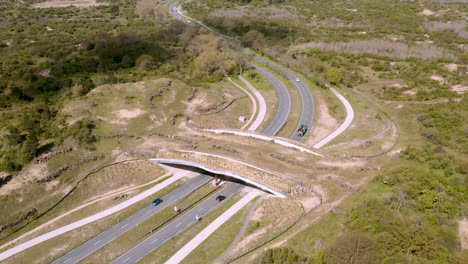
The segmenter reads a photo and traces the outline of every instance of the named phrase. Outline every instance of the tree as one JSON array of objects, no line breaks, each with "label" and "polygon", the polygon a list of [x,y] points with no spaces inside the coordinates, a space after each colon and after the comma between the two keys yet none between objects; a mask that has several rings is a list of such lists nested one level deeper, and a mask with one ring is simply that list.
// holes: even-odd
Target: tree
[{"label": "tree", "polygon": [[289,264],[310,263],[310,262],[307,257],[304,257],[297,254],[293,249],[286,247],[280,247],[282,248],[277,248],[269,249],[264,253],[260,263],[263,264]]},{"label": "tree", "polygon": [[340,82],[342,78],[341,73],[341,71],[337,68],[331,67],[327,72],[327,78],[330,83],[335,85],[336,84]]},{"label": "tree", "polygon": [[380,263],[381,258],[379,253],[375,246],[373,241],[368,238],[365,234],[355,231],[354,231],[343,234],[337,240],[325,253],[324,258],[324,262],[327,264],[365,264]]},{"label": "tree", "polygon": [[244,35],[242,39],[243,44],[247,47],[251,47],[256,49],[262,47],[265,43],[265,38],[263,34],[255,30],[251,30],[244,34]]},{"label": "tree", "polygon": [[34,129],[29,132],[29,133],[26,140],[23,145],[21,150],[21,154],[20,158],[23,165],[29,163],[36,155],[36,154],[39,144],[36,133]]}]

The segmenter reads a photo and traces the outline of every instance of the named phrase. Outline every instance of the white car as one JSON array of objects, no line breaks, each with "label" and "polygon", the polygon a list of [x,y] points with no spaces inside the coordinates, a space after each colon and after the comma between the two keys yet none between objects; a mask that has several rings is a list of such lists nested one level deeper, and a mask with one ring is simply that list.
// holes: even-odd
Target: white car
[{"label": "white car", "polygon": [[298,78],[296,78],[296,82],[300,82],[300,79]]}]

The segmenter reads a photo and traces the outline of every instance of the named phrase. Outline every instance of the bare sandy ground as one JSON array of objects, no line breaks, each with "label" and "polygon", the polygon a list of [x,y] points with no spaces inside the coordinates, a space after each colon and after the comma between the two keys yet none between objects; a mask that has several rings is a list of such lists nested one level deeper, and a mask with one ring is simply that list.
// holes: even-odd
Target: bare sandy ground
[{"label": "bare sandy ground", "polygon": [[464,218],[464,219],[459,220],[459,234],[461,242],[461,246],[464,250],[468,249],[468,219]]},{"label": "bare sandy ground", "polygon": [[457,93],[460,94],[465,94],[468,90],[468,86],[464,85],[459,85],[461,84],[457,85],[451,86],[451,89]]},{"label": "bare sandy ground", "polygon": [[80,8],[85,8],[99,6],[104,6],[110,4],[106,2],[96,2],[96,0],[75,0],[77,1],[71,0],[67,0],[63,1],[57,0],[50,0],[52,1],[47,1],[39,3],[32,5],[32,7],[37,8],[61,8],[65,7],[74,6]]},{"label": "bare sandy ground", "polygon": [[133,108],[135,109],[121,109],[117,111],[114,112],[119,118],[124,119],[132,119],[137,117],[146,113],[146,112],[141,109],[137,108]]},{"label": "bare sandy ground", "polygon": [[310,136],[305,143],[308,145],[312,145],[320,140],[324,138],[338,128],[339,124],[336,119],[329,114],[327,105],[321,96],[317,94],[316,98],[319,110],[316,114],[318,115],[318,119],[315,126],[314,126],[313,130],[310,134]]}]

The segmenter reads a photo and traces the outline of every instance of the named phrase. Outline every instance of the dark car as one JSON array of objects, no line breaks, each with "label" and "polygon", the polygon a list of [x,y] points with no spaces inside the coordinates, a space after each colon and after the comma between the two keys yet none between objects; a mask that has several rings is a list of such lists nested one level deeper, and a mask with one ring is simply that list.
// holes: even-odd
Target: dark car
[{"label": "dark car", "polygon": [[154,206],[156,206],[161,203],[162,203],[163,200],[159,198],[158,198],[156,199],[152,202],[153,207]]},{"label": "dark car", "polygon": [[303,137],[306,133],[308,130],[307,126],[303,125],[301,125],[297,132],[297,135],[301,137]]},{"label": "dark car", "polygon": [[216,197],[216,201],[219,201],[220,202],[224,200],[225,198],[226,200],[226,197],[222,195],[220,195]]}]

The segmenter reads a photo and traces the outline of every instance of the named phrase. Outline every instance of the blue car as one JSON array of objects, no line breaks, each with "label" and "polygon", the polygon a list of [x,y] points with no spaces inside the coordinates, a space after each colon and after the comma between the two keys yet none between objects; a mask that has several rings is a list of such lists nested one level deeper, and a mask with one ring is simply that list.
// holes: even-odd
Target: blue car
[{"label": "blue car", "polygon": [[154,206],[156,206],[161,203],[162,203],[163,200],[159,198],[158,198],[152,202],[153,207]]}]

